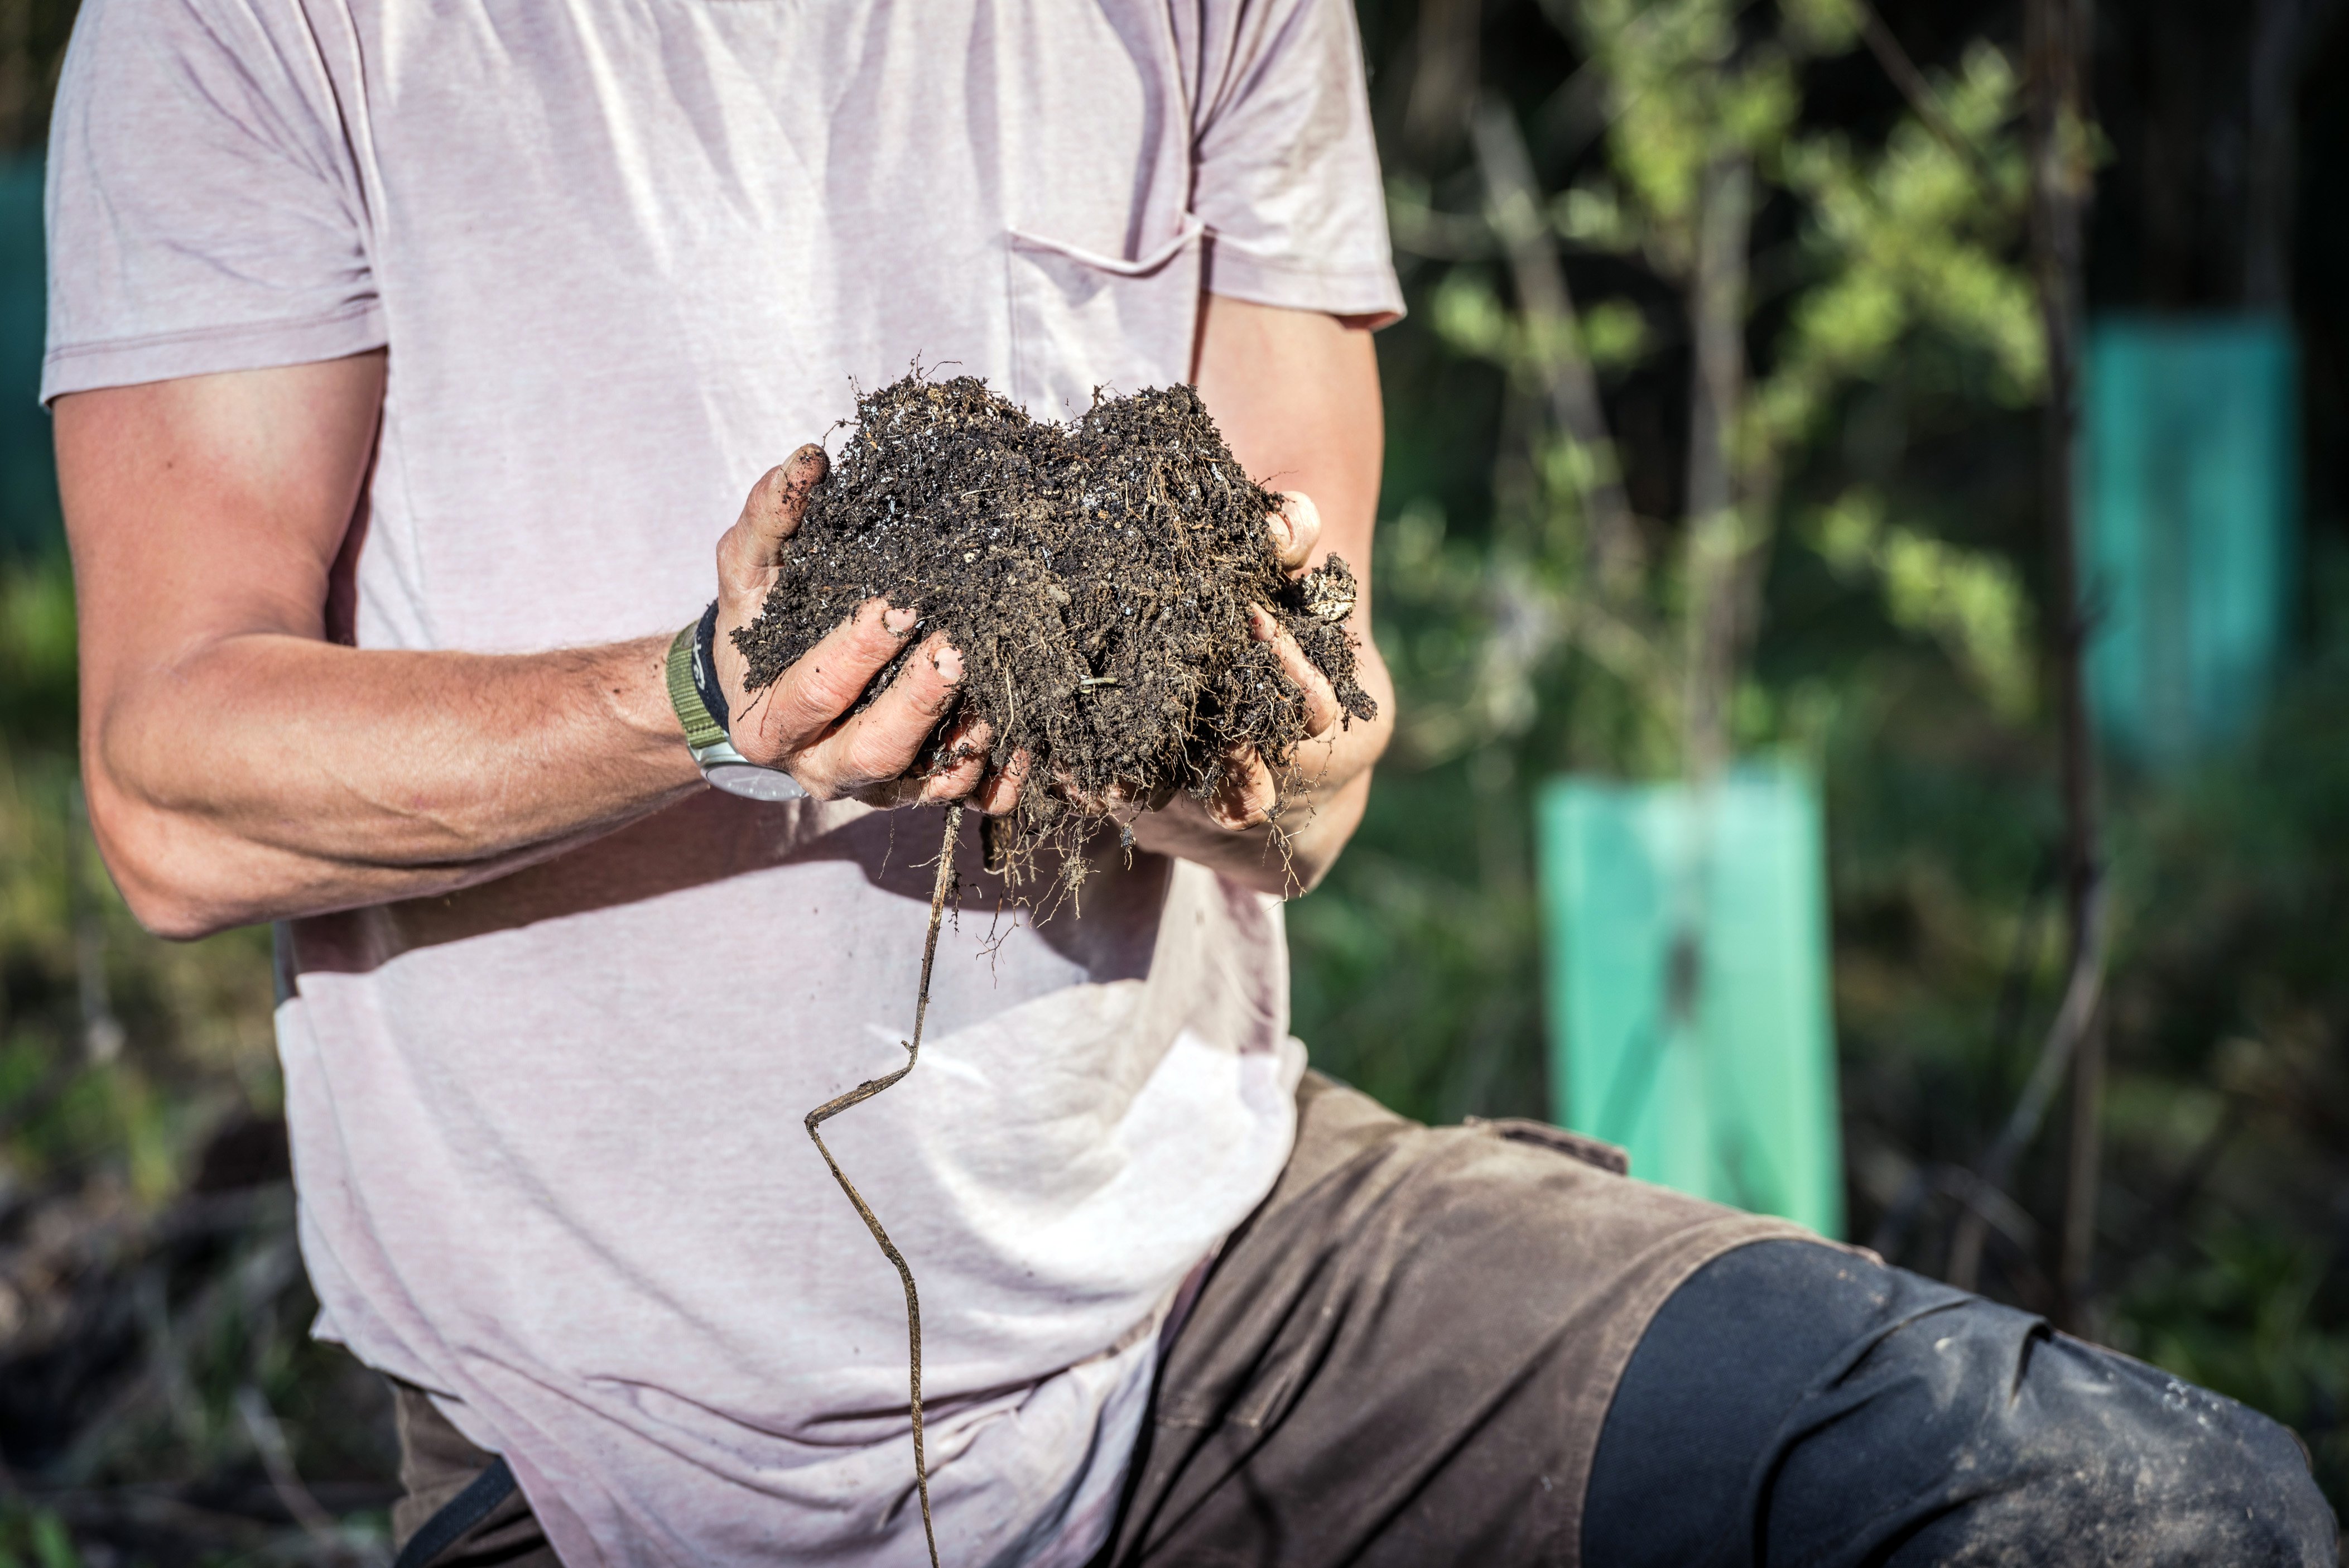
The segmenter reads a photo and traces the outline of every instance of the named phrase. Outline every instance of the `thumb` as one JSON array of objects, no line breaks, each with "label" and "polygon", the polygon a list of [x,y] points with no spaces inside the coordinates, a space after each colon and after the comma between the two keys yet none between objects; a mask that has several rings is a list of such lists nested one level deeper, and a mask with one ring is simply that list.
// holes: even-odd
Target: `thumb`
[{"label": "thumb", "polygon": [[721,537],[717,547],[718,633],[712,649],[717,678],[730,704],[740,704],[745,700],[746,658],[734,647],[731,633],[755,618],[777,576],[781,547],[801,525],[812,491],[828,471],[828,460],[822,447],[808,443],[767,473],[753,486],[735,524]]},{"label": "thumb", "polygon": [[822,446],[804,444],[781,464],[769,471],[752,488],[738,519],[719,541],[717,561],[721,600],[761,597],[771,584],[781,545],[794,534],[803,517],[812,491],[828,472],[828,459]]}]

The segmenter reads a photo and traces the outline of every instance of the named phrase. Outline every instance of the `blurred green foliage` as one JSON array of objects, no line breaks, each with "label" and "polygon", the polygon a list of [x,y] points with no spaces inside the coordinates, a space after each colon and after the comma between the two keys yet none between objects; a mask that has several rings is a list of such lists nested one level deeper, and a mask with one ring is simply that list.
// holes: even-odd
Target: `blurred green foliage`
[{"label": "blurred green foliage", "polygon": [[75,1546],[68,1525],[53,1511],[36,1507],[27,1508],[0,1504],[0,1568],[82,1568],[84,1559]]},{"label": "blurred green foliage", "polygon": [[[1729,742],[1807,757],[1827,788],[1839,1047],[1854,1236],[1928,1273],[1944,1269],[1956,1208],[1946,1181],[1979,1158],[2023,1087],[2062,990],[2055,749],[2042,638],[2050,623],[2038,481],[2039,326],[2023,270],[2013,18],[1992,11],[1920,64],[1941,123],[1930,124],[1855,39],[1855,12],[1842,4],[1371,4],[1362,7],[1386,139],[1392,223],[1413,316],[1381,337],[1392,443],[1376,570],[1377,638],[1399,680],[1402,730],[1355,843],[1324,888],[1291,909],[1297,1028],[1319,1064],[1423,1117],[1546,1113],[1528,828],[1532,789],[1559,771],[1668,776],[1691,763],[1684,701],[1693,580],[1709,524],[1690,512],[1692,204],[1724,142],[1752,159],[1748,403],[1731,452],[1744,467],[1725,549],[1752,552],[1753,634],[1723,706]],[[2116,971],[2094,1324],[2111,1342],[2294,1423],[2337,1504],[2349,1496],[2349,1083],[2340,1064],[2349,1008],[2349,580],[2336,520],[2320,519],[2313,538],[2301,661],[2248,751],[2187,779],[2106,778]],[[2064,1137],[2059,1116],[2028,1155],[1992,1236],[1983,1286],[2000,1298],[2049,1311]],[[1542,223],[1579,319],[1545,337],[1540,282],[1517,265],[1478,128],[1496,102],[1521,133]],[[1637,521],[1636,568],[1610,587],[1589,536],[1593,481],[1613,473]],[[1572,356],[1596,378],[1614,450],[1596,453],[1561,429],[1550,373]]]},{"label": "blurred green foliage", "polygon": [[[1447,267],[1422,296],[1441,348],[1499,370],[1521,417],[1503,420],[1503,451],[1487,524],[1444,549],[1440,502],[1407,493],[1381,597],[1405,627],[1432,618],[1454,632],[1396,638],[1391,649],[1416,701],[1404,708],[1405,741],[1423,760],[1485,746],[1521,748],[1536,722],[1565,735],[1576,767],[1649,776],[1719,765],[1731,738],[1750,746],[1797,740],[1805,719],[1752,683],[1745,665],[1778,525],[1814,487],[1830,496],[1812,540],[1848,585],[1883,592],[1896,626],[1935,637],[2018,719],[2034,696],[2029,612],[2017,575],[2004,563],[1907,522],[1886,527],[1884,493],[1845,473],[1833,441],[1856,394],[1921,381],[1961,409],[2014,410],[2036,395],[2042,365],[2035,303],[2015,256],[2023,197],[2013,72],[2000,51],[1981,43],[1933,90],[1932,128],[1912,112],[1874,145],[1802,120],[1801,66],[1851,48],[1857,23],[1834,0],[1782,7],[1777,30],[1754,38],[1750,8],[1715,0],[1640,5],[1591,0],[1567,28],[1610,124],[1553,192],[1517,191],[1515,114],[1495,102],[1477,110],[1484,213],[1439,213],[1422,181],[1397,177],[1400,233],[1442,224],[1509,256],[1516,299],[1506,305],[1493,269],[1473,259]],[[1697,398],[1688,414],[1686,483],[1648,515],[1627,506],[1615,482],[1628,458],[1603,410],[1578,417],[1559,384],[1689,360],[1717,295],[1730,362],[1716,409]],[[1615,264],[1595,289],[1566,288],[1560,252]],[[1708,499],[1693,447],[1709,437],[1722,446],[1718,493]],[[1787,234],[1749,260],[1757,200]],[[1545,213],[1547,233],[1512,234],[1512,202]],[[1706,271],[1707,224],[1733,258]]]}]

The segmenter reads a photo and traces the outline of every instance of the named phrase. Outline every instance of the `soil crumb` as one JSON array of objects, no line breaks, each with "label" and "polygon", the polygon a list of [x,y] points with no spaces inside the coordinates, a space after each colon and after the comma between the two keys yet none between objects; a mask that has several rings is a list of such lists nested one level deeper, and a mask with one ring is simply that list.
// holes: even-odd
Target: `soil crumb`
[{"label": "soil crumb", "polygon": [[1343,622],[1357,596],[1353,573],[1338,556],[1301,578],[1285,574],[1268,522],[1279,499],[1243,472],[1192,388],[1178,386],[1103,400],[1069,424],[1037,421],[972,377],[931,381],[918,372],[859,398],[853,431],[782,556],[780,576],[756,621],[735,633],[753,691],[762,690],[864,602],[877,596],[922,618],[899,657],[867,690],[868,703],[931,631],[942,629],[965,659],[957,710],[940,728],[983,719],[997,768],[1024,749],[1032,760],[1019,805],[989,839],[1031,848],[1061,828],[1090,826],[1069,804],[1110,796],[1161,805],[1180,791],[1204,800],[1219,784],[1226,750],[1254,744],[1288,793],[1295,748],[1305,737],[1303,699],[1268,646],[1250,636],[1249,605],[1267,606],[1330,680],[1348,716],[1371,719],[1377,710],[1355,680],[1355,645]]}]

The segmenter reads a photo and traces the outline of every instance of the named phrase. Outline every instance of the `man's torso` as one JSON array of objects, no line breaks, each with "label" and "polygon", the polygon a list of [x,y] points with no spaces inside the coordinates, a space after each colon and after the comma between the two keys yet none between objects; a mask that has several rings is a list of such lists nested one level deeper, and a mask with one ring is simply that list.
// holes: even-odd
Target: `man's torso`
[{"label": "man's torso", "polygon": [[[760,472],[913,362],[988,377],[1042,414],[1186,375],[1204,245],[1187,202],[1201,43],[1167,6],[813,5],[778,0],[583,0],[535,5],[199,3],[151,36],[152,8],[116,0],[84,20],[85,70],[174,47],[159,90],[202,95],[251,131],[252,201],[298,188],[350,225],[347,311],[389,344],[389,388],[357,560],[359,646],[523,650],[645,634],[689,619],[709,593],[712,545]],[[450,897],[295,922],[282,936],[281,1049],[321,1326],[379,1367],[443,1394],[471,1437],[507,1452],[564,1553],[579,1561],[737,1561],[772,1552],[913,1561],[902,1297],[799,1126],[806,1109],[902,1060],[926,907],[935,816],[701,797],[580,853]],[[835,1125],[833,1144],[914,1265],[924,1293],[930,1444],[942,1538],[966,1562],[1082,1552],[1106,1511],[1148,1382],[1151,1330],[1170,1293],[1272,1182],[1291,1137],[1285,961],[1277,906],[1194,867],[1103,850],[1081,909],[1034,922],[972,863],[943,944],[921,1072]],[[100,77],[122,114],[67,125],[67,134],[140,135],[137,112]]]}]

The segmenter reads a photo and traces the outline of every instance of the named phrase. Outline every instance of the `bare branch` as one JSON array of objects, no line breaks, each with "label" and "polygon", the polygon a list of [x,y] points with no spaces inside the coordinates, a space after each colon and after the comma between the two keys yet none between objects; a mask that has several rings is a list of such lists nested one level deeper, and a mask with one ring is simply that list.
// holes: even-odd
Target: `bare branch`
[{"label": "bare branch", "polygon": [[1470,126],[1486,190],[1492,225],[1508,257],[1518,304],[1539,359],[1547,407],[1559,431],[1582,450],[1589,461],[1577,466],[1590,554],[1599,582],[1610,589],[1624,582],[1637,566],[1637,538],[1592,366],[1581,348],[1578,317],[1530,159],[1513,111],[1499,98],[1488,96],[1478,105]]},{"label": "bare branch", "polygon": [[1984,187],[1995,187],[1996,181],[1977,150],[1964,139],[1943,108],[1938,95],[1868,0],[1855,0],[1862,21],[1862,36],[1867,47],[1927,129],[1969,168]]},{"label": "bare branch", "polygon": [[[2077,944],[2064,995],[2025,1087],[1999,1134],[1976,1168],[1976,1179],[1983,1187],[2003,1193],[2021,1156],[2033,1141],[2100,1007],[2104,978],[2104,905],[2100,891],[2092,894],[2085,938]],[[1966,1290],[1975,1289],[1986,1227],[1981,1209],[1970,1206],[1953,1239],[1948,1275],[1949,1282]]]}]

